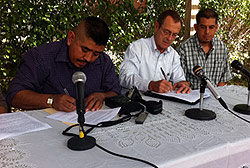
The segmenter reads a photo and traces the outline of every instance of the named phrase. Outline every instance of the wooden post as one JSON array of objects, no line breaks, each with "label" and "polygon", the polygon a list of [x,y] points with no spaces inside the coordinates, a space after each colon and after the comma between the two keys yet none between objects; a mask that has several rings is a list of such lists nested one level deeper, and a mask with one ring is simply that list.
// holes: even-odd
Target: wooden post
[{"label": "wooden post", "polygon": [[184,40],[188,39],[189,37],[194,35],[195,34],[194,25],[196,22],[196,14],[198,13],[199,7],[199,0],[186,0],[186,5],[185,22],[185,29]]},{"label": "wooden post", "polygon": [[199,10],[199,0],[192,0],[191,13],[191,23],[190,28],[191,26],[190,35],[191,36],[193,36],[195,33],[194,24],[196,24],[196,16]]},{"label": "wooden post", "polygon": [[184,23],[185,27],[184,40],[188,39],[190,37],[190,33],[191,27],[190,28],[191,13],[191,1],[193,0],[186,0],[185,11],[186,11],[185,14],[185,21]]}]

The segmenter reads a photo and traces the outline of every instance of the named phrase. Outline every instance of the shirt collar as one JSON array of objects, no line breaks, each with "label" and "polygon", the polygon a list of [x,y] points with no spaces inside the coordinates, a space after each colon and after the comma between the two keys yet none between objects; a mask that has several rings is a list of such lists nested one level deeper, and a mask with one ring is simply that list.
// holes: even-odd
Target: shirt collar
[{"label": "shirt collar", "polygon": [[[152,45],[152,49],[153,51],[157,51],[160,52],[157,48],[154,37],[154,34],[150,39]],[[170,45],[163,53],[166,54],[164,53],[169,53],[171,50],[172,49]]]}]

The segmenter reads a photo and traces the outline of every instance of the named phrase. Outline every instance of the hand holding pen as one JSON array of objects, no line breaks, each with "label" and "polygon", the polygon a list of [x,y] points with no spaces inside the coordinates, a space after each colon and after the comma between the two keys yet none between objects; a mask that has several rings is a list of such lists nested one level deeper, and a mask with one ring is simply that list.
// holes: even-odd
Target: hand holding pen
[{"label": "hand holding pen", "polygon": [[[181,82],[175,83],[173,86],[171,82],[172,88],[173,89],[169,91],[171,91],[176,89],[177,88],[178,88],[176,92],[177,93],[184,93],[182,94],[186,93],[190,93],[191,91],[190,87],[189,86],[188,82],[184,81],[179,81]],[[170,75],[169,74],[168,72],[167,76],[162,68],[160,68],[163,75],[166,81],[168,79],[166,78]]]},{"label": "hand holding pen", "polygon": [[174,90],[172,82],[168,81],[168,79],[169,73],[166,74],[164,71],[162,67],[160,67],[160,69],[162,73],[162,74],[164,77],[164,79],[168,82],[166,84],[169,89],[167,89],[168,91],[166,92]]},{"label": "hand holding pen", "polygon": [[59,94],[53,95],[53,108],[59,111],[71,112],[72,111],[76,110],[76,105],[75,105],[76,103],[74,98],[70,96],[68,91],[63,85],[59,80],[59,82],[60,84],[63,89],[63,90],[65,94]]},{"label": "hand holding pen", "polygon": [[150,91],[153,91],[161,93],[165,93],[173,90],[174,89],[172,83],[173,82],[170,82],[167,80],[168,76],[167,76],[162,68],[160,68],[161,71],[164,77],[164,79],[157,81],[152,81],[149,83],[149,87],[148,87]]}]

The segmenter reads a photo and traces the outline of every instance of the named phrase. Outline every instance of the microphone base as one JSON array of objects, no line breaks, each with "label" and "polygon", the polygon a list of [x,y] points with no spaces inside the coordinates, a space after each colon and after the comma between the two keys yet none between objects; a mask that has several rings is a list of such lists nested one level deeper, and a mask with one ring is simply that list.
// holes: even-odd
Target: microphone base
[{"label": "microphone base", "polygon": [[239,113],[244,114],[250,115],[250,106],[249,106],[246,104],[237,104],[239,105],[235,105],[233,109],[235,111]]},{"label": "microphone base", "polygon": [[75,136],[71,138],[68,141],[67,145],[69,149],[78,151],[87,150],[93,148],[96,144],[96,139],[94,137],[88,136],[83,137],[85,138],[80,138],[79,136]]},{"label": "microphone base", "polygon": [[189,118],[197,120],[211,120],[216,118],[216,114],[213,111],[205,109],[201,110],[198,108],[192,108],[194,109],[189,109],[185,111],[185,116],[187,116]]}]

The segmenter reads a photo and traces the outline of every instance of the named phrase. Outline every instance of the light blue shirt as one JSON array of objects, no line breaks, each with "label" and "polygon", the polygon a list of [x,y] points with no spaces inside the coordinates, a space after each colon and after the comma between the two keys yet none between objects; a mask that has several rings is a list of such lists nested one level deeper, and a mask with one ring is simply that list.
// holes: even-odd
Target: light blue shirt
[{"label": "light blue shirt", "polygon": [[161,67],[167,76],[167,80],[176,83],[181,81],[185,81],[185,78],[183,70],[180,64],[180,58],[177,52],[170,46],[162,53],[158,50],[155,43],[154,36],[150,38],[144,39],[140,39],[130,44],[125,53],[124,60],[121,65],[119,77],[121,86],[128,88],[135,86],[140,90],[147,91],[150,81],[158,81],[164,79],[164,77],[160,69]]}]

